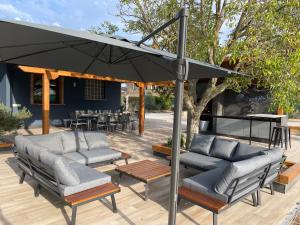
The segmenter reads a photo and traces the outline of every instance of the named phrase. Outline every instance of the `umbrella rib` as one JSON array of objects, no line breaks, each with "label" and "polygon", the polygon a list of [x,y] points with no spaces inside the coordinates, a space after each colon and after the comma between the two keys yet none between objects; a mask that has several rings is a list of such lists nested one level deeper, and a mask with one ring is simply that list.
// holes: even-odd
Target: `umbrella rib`
[{"label": "umbrella rib", "polygon": [[105,44],[102,48],[94,57],[89,64],[84,70],[83,73],[85,73],[89,70],[92,65],[96,60],[100,54],[104,51],[107,46],[107,44]]},{"label": "umbrella rib", "polygon": [[132,50],[128,50],[126,53],[120,56],[111,63],[114,64],[115,64],[119,62],[119,61],[123,61],[121,60],[119,60],[123,57],[124,57],[129,54]]},{"label": "umbrella rib", "polygon": [[[130,66],[131,64],[132,66],[136,72],[138,76],[139,76],[142,81],[142,82],[146,82],[145,81],[138,70],[133,62],[129,59],[128,61],[130,62]],[[124,54],[123,50],[120,48],[120,51]],[[126,58],[128,57],[126,56],[125,56]]]},{"label": "umbrella rib", "polygon": [[140,57],[145,55],[147,54],[143,53],[141,54],[136,56],[130,57],[128,57],[124,59],[118,61],[117,63],[120,63],[130,60]]},{"label": "umbrella rib", "polygon": [[[24,44],[16,45],[0,46],[0,48],[10,48],[25,47],[30,46],[41,45],[50,44],[54,44],[61,43],[61,41],[51,41],[53,42],[49,42],[35,43]],[[67,42],[77,42],[81,41],[82,43],[82,40],[71,40]]]},{"label": "umbrella rib", "polygon": [[[53,51],[58,50],[64,49],[69,47],[65,46],[64,47],[60,47],[49,49],[39,51],[31,53],[25,54],[26,55],[17,56],[12,58],[1,60],[0,61],[1,62],[7,62],[9,61],[18,59],[26,57],[40,54]],[[78,44],[74,45],[76,46],[83,45],[90,43],[90,40],[89,42]]]},{"label": "umbrella rib", "polygon": [[[94,56],[87,53],[81,50],[75,48],[73,48],[77,46],[73,46],[66,44],[68,43],[63,42],[63,44],[73,49],[74,50],[79,52],[92,58],[94,58]],[[96,60],[103,63],[108,63],[106,62],[105,61],[98,58],[96,58]],[[95,42],[91,42],[89,43],[93,43]]]}]

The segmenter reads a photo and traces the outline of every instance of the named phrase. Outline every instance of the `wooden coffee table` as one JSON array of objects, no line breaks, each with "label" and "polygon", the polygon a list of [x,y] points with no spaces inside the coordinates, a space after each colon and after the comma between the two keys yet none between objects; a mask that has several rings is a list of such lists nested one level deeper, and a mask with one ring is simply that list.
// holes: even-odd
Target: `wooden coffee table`
[{"label": "wooden coffee table", "polygon": [[126,165],[120,166],[116,168],[116,171],[119,172],[120,177],[119,178],[119,183],[123,174],[145,183],[145,200],[147,200],[148,199],[149,183],[154,182],[160,179],[161,178],[166,177],[171,175],[171,168],[168,166],[159,163],[154,161],[147,160],[143,160],[138,162],[132,163]]}]

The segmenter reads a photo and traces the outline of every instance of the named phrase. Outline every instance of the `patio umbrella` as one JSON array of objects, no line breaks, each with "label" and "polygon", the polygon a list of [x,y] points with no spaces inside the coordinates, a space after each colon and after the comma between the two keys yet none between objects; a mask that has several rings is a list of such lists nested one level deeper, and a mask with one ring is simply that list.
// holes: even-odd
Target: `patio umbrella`
[{"label": "patio umbrella", "polygon": [[[84,32],[43,25],[38,25],[24,22],[0,21],[0,62],[47,68],[99,75],[103,75],[125,80],[141,82],[150,82],[176,80],[176,92],[173,129],[172,164],[172,171],[170,191],[169,225],[175,225],[176,221],[176,209],[178,181],[179,167],[179,139],[181,131],[181,117],[184,79],[193,79],[219,77],[224,77],[237,72],[194,60],[185,58],[185,47],[186,41],[188,9],[184,7],[180,11],[175,17],[138,43],[130,42],[126,39],[114,38],[92,34]],[[178,47],[178,51],[177,55],[147,47],[143,42],[179,19]]]},{"label": "patio umbrella", "polygon": [[[112,77],[125,80],[143,82],[150,82],[176,80],[177,76],[175,72],[177,55],[162,51],[150,48],[145,45],[137,46],[135,42],[131,42],[125,39],[102,36],[81,31],[76,31],[53,26],[39,25],[25,22],[15,21],[0,21],[0,62],[30,66],[63,70],[75,72],[93,74]],[[191,59],[188,59],[189,63],[189,78],[196,78],[219,77],[226,76],[232,71]]]}]

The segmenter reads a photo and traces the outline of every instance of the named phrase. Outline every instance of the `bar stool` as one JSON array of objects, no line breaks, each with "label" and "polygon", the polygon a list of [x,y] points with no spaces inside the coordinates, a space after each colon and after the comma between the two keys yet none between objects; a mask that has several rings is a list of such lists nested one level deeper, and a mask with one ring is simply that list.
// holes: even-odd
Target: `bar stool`
[{"label": "bar stool", "polygon": [[274,136],[274,148],[278,143],[278,146],[281,142],[281,147],[283,147],[283,139],[285,143],[285,148],[287,151],[287,142],[289,142],[290,149],[291,147],[291,137],[290,128],[287,126],[276,126],[274,127],[273,128],[271,139],[272,142]]}]

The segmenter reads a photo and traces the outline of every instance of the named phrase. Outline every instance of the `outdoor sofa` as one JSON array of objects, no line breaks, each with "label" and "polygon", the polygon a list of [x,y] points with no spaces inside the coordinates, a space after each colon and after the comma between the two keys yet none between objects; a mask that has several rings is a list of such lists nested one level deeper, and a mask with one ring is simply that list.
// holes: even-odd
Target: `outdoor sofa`
[{"label": "outdoor sofa", "polygon": [[273,191],[272,183],[276,178],[283,162],[285,158],[283,155],[283,150],[278,148],[272,149],[263,148],[241,143],[235,140],[224,139],[213,135],[195,134],[189,151],[180,155],[180,163],[188,167],[192,167],[206,171],[197,175],[183,179],[182,185],[179,189],[179,199],[183,198],[200,206],[212,212],[213,214],[213,224],[217,225],[217,215],[235,203],[249,195],[252,195],[253,203],[256,206],[261,204],[260,189],[269,184]]},{"label": "outdoor sofa", "polygon": [[111,149],[108,144],[105,134],[98,132],[61,132],[46,135],[28,136],[16,136],[15,141],[15,152],[19,168],[21,169],[20,183],[23,183],[26,174],[36,180],[35,195],[38,196],[41,188],[46,189],[63,200],[68,205],[72,207],[72,214],[71,225],[75,224],[76,218],[77,206],[108,196],[111,196],[113,212],[117,211],[114,194],[120,192],[120,188],[111,182],[111,177],[88,166],[106,162],[113,162],[120,159],[126,159],[126,163],[130,156],[124,153]]}]

